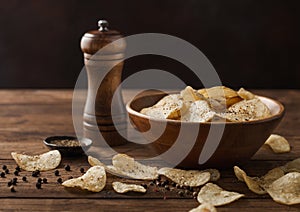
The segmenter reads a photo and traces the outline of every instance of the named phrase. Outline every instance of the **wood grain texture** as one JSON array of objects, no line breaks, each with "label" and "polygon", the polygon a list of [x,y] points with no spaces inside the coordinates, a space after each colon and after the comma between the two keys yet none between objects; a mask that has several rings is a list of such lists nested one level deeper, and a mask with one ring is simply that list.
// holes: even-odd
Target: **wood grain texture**
[{"label": "wood grain texture", "polygon": [[[71,112],[72,90],[0,90],[0,169],[5,163],[11,172],[4,178],[0,178],[0,196],[1,200],[0,211],[8,210],[15,211],[21,210],[26,211],[36,210],[41,211],[74,211],[78,210],[101,211],[187,211],[199,204],[193,198],[191,192],[181,197],[178,193],[179,189],[173,188],[169,191],[157,186],[150,186],[150,181],[145,181],[149,186],[147,194],[116,194],[111,187],[111,183],[116,180],[128,182],[145,183],[141,181],[129,180],[108,175],[108,182],[103,192],[93,193],[76,189],[66,189],[56,182],[58,177],[54,175],[54,171],[42,172],[41,177],[48,178],[48,183],[42,185],[42,189],[36,189],[35,185],[37,178],[32,177],[30,172],[21,171],[17,177],[19,182],[15,188],[17,192],[12,193],[7,186],[7,182],[14,177],[13,172],[16,166],[10,155],[11,151],[24,152],[31,154],[36,154],[48,151],[41,141],[46,137],[53,135],[74,135]],[[261,147],[259,151],[253,156],[252,160],[241,166],[249,175],[256,176],[265,174],[270,169],[282,165],[291,160],[300,157],[300,135],[298,129],[300,117],[300,91],[294,90],[257,90],[256,93],[274,98],[284,103],[286,107],[286,115],[275,132],[285,136],[290,142],[292,149],[290,153],[282,154],[275,154],[266,146]],[[216,183],[225,189],[244,193],[246,197],[226,206],[218,207],[218,211],[256,211],[300,211],[300,205],[292,206],[286,206],[273,202],[268,195],[257,195],[249,191],[246,186],[235,178],[232,169],[221,170],[221,179]],[[82,166],[86,171],[89,167],[86,156],[76,158],[63,158],[62,162],[58,169],[63,180],[81,175],[79,170]],[[133,154],[144,157],[152,153],[144,149],[142,145],[128,144],[130,145],[117,147],[116,150],[128,154]],[[128,101],[132,92],[125,92],[124,100]],[[71,171],[64,171],[65,164],[71,165]],[[26,183],[21,180],[24,175],[29,179]],[[157,161],[149,161],[154,165]]]}]

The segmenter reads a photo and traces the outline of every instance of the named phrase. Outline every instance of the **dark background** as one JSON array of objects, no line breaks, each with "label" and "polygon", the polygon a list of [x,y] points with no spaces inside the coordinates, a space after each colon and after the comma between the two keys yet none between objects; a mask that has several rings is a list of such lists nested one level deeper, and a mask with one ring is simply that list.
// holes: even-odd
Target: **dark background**
[{"label": "dark background", "polygon": [[[241,86],[253,88],[300,88],[300,56],[299,52],[300,42],[300,1],[294,0],[206,0],[153,0],[113,1],[91,0],[87,1],[55,0],[10,0],[0,2],[0,88],[73,88],[79,73],[83,65],[82,53],[79,46],[81,37],[88,30],[97,28],[97,19],[104,18],[110,21],[111,28],[117,29],[126,35],[148,32],[167,33],[184,39],[199,48],[209,59],[217,71],[224,84],[235,88]],[[124,77],[142,69],[155,68],[163,69],[174,73],[181,77],[188,83],[197,87],[197,83],[188,69],[179,63],[170,59],[156,56],[140,56],[126,61],[124,72]]]}]

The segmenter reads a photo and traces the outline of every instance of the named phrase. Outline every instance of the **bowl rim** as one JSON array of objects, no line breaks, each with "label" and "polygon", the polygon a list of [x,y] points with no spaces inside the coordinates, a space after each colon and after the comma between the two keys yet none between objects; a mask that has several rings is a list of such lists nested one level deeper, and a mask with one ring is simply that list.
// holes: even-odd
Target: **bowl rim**
[{"label": "bowl rim", "polygon": [[[134,98],[127,103],[126,106],[127,113],[133,115],[156,122],[165,122],[177,124],[194,124],[196,123],[206,125],[225,125],[223,124],[229,125],[250,124],[254,124],[266,122],[277,119],[283,117],[283,116],[285,112],[285,108],[283,104],[277,100],[268,97],[257,95],[255,95],[259,98],[264,98],[275,103],[275,104],[279,106],[280,110],[279,108],[279,112],[266,118],[255,120],[248,121],[232,122],[197,122],[185,121],[169,119],[160,119],[151,117],[147,115],[145,115],[131,108],[131,104],[136,99]],[[156,94],[148,95],[146,96],[149,97],[154,95]],[[139,96],[139,98],[143,97],[145,96]]]}]

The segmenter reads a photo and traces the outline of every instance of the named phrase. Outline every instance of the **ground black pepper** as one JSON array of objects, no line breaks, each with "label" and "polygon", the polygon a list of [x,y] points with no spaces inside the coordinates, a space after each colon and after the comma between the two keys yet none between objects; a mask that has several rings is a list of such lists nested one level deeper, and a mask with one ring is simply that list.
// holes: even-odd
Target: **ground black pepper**
[{"label": "ground black pepper", "polygon": [[40,183],[42,182],[42,178],[38,178],[37,182]]},{"label": "ground black pepper", "polygon": [[22,178],[22,182],[23,180],[24,182],[28,180],[27,179],[26,176],[23,176]]},{"label": "ground black pepper", "polygon": [[5,173],[8,174],[9,174],[9,169],[5,169]]},{"label": "ground black pepper", "polygon": [[84,173],[84,168],[80,168],[80,172],[83,173]]},{"label": "ground black pepper", "polygon": [[5,176],[5,172],[1,172],[0,176],[2,177],[0,178],[4,178]]},{"label": "ground black pepper", "polygon": [[45,184],[48,183],[47,178],[43,178],[42,182],[43,180],[43,184],[44,182]]},{"label": "ground black pepper", "polygon": [[54,174],[56,175],[54,176],[59,176],[60,174],[59,175],[59,170],[55,170]]},{"label": "ground black pepper", "polygon": [[4,164],[2,167],[3,170],[6,170],[7,168],[6,164],[5,166]]}]

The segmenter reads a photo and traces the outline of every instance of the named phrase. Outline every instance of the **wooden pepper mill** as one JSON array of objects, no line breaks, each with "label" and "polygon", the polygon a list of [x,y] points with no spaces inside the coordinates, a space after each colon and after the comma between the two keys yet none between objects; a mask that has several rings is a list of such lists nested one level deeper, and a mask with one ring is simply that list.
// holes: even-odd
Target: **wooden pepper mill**
[{"label": "wooden pepper mill", "polygon": [[[108,29],[108,23],[105,19],[98,22],[99,29],[90,31],[84,34],[81,40],[81,48],[84,54],[85,67],[88,75],[88,93],[83,118],[84,136],[93,140],[94,144],[101,146],[103,141],[99,141],[99,130],[102,135],[106,143],[112,146],[120,145],[126,143],[126,139],[121,136],[119,132],[123,131],[121,134],[126,135],[127,128],[125,110],[122,96],[119,89],[117,89],[121,82],[121,78],[123,66],[124,53],[126,46],[125,41],[119,42],[118,45],[114,45],[104,51],[102,49],[100,55],[98,50],[110,43],[122,37],[122,35],[117,31]],[[113,102],[114,111],[113,116],[111,108],[113,95],[116,95],[116,101]],[[102,70],[106,70],[113,64],[117,64],[111,68],[107,74]],[[116,129],[117,125],[118,127],[119,133]]]}]

